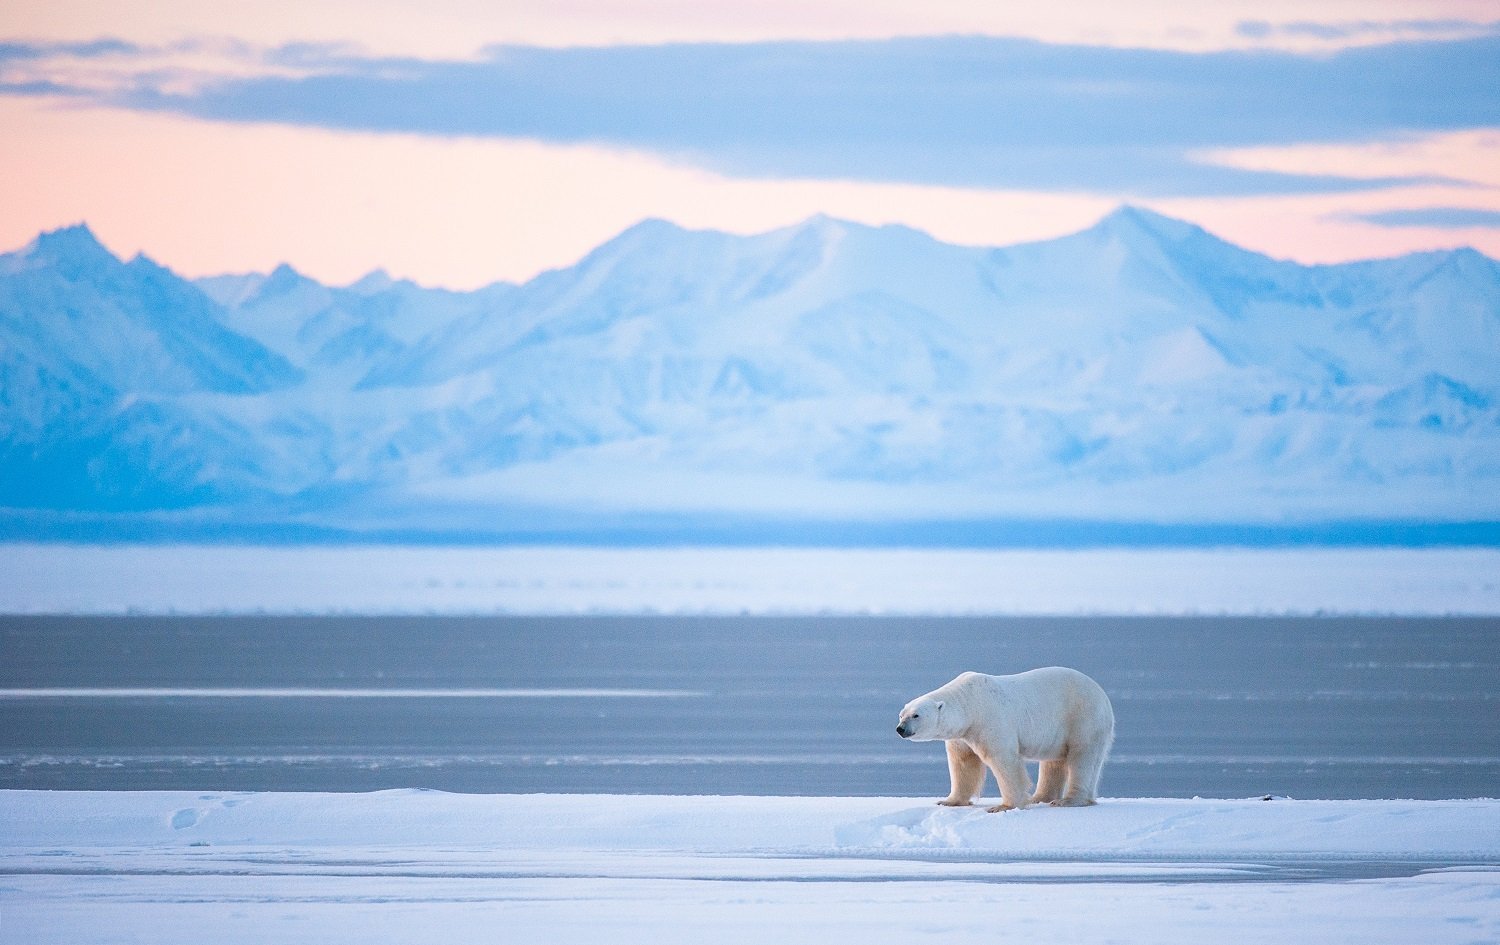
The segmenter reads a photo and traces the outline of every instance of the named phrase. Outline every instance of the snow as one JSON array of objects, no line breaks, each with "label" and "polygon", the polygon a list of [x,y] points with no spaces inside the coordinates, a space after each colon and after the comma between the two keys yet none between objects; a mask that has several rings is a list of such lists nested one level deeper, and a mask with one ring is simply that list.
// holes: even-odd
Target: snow
[{"label": "snow", "polygon": [[315,547],[74,545],[17,543],[0,546],[0,613],[531,614],[604,613],[637,614],[1142,614],[1325,614],[1500,615],[1500,548],[1115,549],[1078,551],[730,548],[430,547],[366,546]]},{"label": "snow", "polygon": [[816,942],[993,942],[1016,934],[1085,945],[1096,942],[1310,941],[1464,943],[1500,938],[1500,801],[1107,799],[1087,809],[1034,809],[996,814],[938,807],[926,798],[783,798],[562,795],[461,795],[416,791],[340,794],[113,793],[0,791],[0,938],[7,942],[62,943],[482,942]]}]

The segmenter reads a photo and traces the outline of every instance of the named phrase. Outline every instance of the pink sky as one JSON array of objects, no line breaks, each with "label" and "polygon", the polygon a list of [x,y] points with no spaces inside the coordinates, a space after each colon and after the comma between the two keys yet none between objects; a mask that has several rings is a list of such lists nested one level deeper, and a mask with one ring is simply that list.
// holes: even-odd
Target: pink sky
[{"label": "pink sky", "polygon": [[[688,226],[751,232],[786,225],[819,212],[868,223],[904,222],[952,242],[993,245],[1050,237],[1085,227],[1124,199],[1194,221],[1242,246],[1303,261],[1333,261],[1468,244],[1500,258],[1500,227],[1386,227],[1357,219],[1358,215],[1426,208],[1466,208],[1500,215],[1500,129],[1435,133],[1360,145],[1305,145],[1215,153],[1209,159],[1232,166],[1352,177],[1405,176],[1462,180],[1328,194],[1150,199],[1100,192],[1027,191],[814,179],[739,178],[642,152],[501,138],[441,137],[215,121],[79,104],[62,96],[0,96],[0,251],[19,247],[43,230],[85,220],[121,256],[141,251],[186,275],[262,270],[284,261],[326,282],[349,282],[377,266],[424,283],[465,288],[562,266],[644,216],[663,217]],[[1079,4],[1009,10],[990,3],[941,2],[917,7],[886,1],[805,4],[599,3],[368,2],[224,4],[156,1],[122,16],[114,4],[27,1],[0,8],[0,40],[37,42],[117,38],[160,48],[160,62],[181,70],[252,68],[242,51],[296,41],[338,42],[388,54],[455,59],[495,42],[554,45],[975,33],[1032,37],[1057,42],[1191,49],[1327,46],[1403,38],[1401,23],[1487,22],[1497,15],[1491,2],[1278,2]],[[79,82],[114,83],[140,65],[99,57],[49,65]],[[1349,37],[1335,41],[1279,24],[1345,24]],[[1260,37],[1239,26],[1249,20],[1269,25]]]}]

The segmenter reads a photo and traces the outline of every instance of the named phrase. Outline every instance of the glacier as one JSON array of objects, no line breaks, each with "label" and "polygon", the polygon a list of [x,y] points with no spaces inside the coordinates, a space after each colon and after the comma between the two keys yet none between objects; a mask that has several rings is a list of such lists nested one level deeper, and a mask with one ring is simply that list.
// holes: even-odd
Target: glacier
[{"label": "glacier", "polygon": [[870,227],[825,217],[750,237],[644,220],[569,267],[464,293],[425,287],[377,271],[349,286],[327,286],[284,265],[271,272],[184,279],[147,258],[117,259],[82,225],[44,234],[0,262],[0,536],[325,538],[947,544],[1360,542],[1496,542],[1500,530],[1500,264],[1469,248],[1312,267],[1237,248],[1190,223],[1126,205],[1079,234],[1010,247],[951,246],[905,226]]}]

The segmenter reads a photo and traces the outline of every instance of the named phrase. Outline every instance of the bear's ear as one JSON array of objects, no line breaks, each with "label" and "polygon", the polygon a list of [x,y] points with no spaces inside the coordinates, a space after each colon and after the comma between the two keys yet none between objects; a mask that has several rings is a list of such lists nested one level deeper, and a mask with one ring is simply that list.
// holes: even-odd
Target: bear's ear
[{"label": "bear's ear", "polygon": [[940,701],[936,703],[936,709],[940,711],[943,709],[944,703]]}]

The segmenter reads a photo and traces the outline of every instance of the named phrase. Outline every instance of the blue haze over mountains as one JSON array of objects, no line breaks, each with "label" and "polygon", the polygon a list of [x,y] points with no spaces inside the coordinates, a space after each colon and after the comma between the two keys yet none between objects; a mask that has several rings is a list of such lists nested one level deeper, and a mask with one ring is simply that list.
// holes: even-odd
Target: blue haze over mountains
[{"label": "blue haze over mountains", "polygon": [[1233,246],[1190,224],[1126,206],[1075,236],[997,249],[950,246],[906,227],[872,228],[822,217],[749,238],[646,220],[567,268],[466,293],[426,288],[376,272],[349,287],[327,287],[284,266],[270,273],[186,280],[144,257],[119,261],[83,225],[53,232],[0,259],[0,532],[9,537],[645,541],[1021,544],[1357,541],[1500,542],[1500,264],[1471,249],[1318,267],[1280,261]]}]

